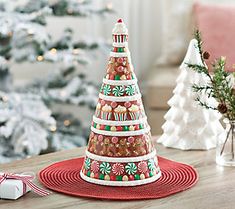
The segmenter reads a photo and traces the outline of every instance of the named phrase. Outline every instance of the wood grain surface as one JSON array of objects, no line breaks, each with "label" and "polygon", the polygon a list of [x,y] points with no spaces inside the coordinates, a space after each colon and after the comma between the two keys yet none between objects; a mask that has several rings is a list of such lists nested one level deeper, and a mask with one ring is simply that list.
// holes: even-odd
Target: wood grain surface
[{"label": "wood grain surface", "polygon": [[[158,154],[164,157],[192,165],[196,168],[200,175],[198,184],[190,189],[162,199],[139,201],[116,201],[98,200],[68,196],[54,192],[50,195],[46,197],[40,197],[31,192],[16,201],[8,200],[0,200],[0,209],[76,209],[89,209],[93,208],[108,209],[136,209],[140,208],[157,209],[235,209],[235,168],[218,166],[215,162],[215,150],[205,151],[181,151],[179,150],[166,148],[161,145],[157,145]],[[55,162],[67,159],[75,158],[84,155],[85,148],[79,148],[71,150],[63,151],[35,157],[6,164],[0,165],[0,170],[19,173],[28,171],[32,171],[36,173],[41,169]]]}]

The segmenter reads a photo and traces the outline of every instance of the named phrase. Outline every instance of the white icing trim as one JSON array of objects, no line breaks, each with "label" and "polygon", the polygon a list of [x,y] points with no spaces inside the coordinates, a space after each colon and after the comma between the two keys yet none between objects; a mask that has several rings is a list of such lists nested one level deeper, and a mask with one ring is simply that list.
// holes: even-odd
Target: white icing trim
[{"label": "white icing trim", "polygon": [[103,79],[103,83],[111,85],[121,85],[119,86],[124,85],[130,85],[137,84],[137,79],[127,80],[111,80],[104,78]]},{"label": "white icing trim", "polygon": [[114,131],[116,132],[101,130],[97,129],[91,126],[91,131],[92,131],[97,134],[109,136],[132,136],[141,135],[149,132],[150,130],[150,126],[147,127],[147,128],[139,130],[133,131]]},{"label": "white icing trim", "polygon": [[112,32],[112,35],[128,35],[128,32],[123,32],[119,33],[121,32],[117,33]]},{"label": "white icing trim", "polygon": [[146,155],[135,157],[127,157],[123,158],[119,157],[109,157],[97,155],[92,153],[87,150],[86,151],[86,155],[87,157],[92,159],[94,160],[106,162],[110,162],[114,163],[118,162],[123,163],[133,162],[137,162],[145,160],[148,160],[154,158],[156,155],[156,150],[155,150],[152,152]]},{"label": "white icing trim", "polygon": [[110,56],[113,57],[129,57],[130,56],[130,52],[110,52]]},{"label": "white icing trim", "polygon": [[80,175],[82,179],[88,182],[101,185],[112,186],[136,186],[150,183],[155,181],[161,177],[161,171],[154,176],[146,179],[141,180],[127,181],[110,181],[97,179],[91,178],[87,176],[85,176],[80,170]]},{"label": "white icing trim", "polygon": [[112,46],[117,47],[128,47],[128,42],[127,41],[125,42],[120,42],[122,43],[117,42],[113,42]]},{"label": "white icing trim", "polygon": [[119,102],[133,101],[137,100],[141,98],[141,94],[138,93],[138,94],[131,96],[124,96],[120,97],[112,96],[107,96],[103,94],[99,93],[99,98],[105,100]]},{"label": "white icing trim", "polygon": [[147,121],[147,117],[144,117],[138,120],[121,121],[115,121],[105,120],[98,118],[95,116],[93,116],[93,120],[95,123],[107,125],[114,126],[120,126],[129,125],[138,124],[145,123]]}]

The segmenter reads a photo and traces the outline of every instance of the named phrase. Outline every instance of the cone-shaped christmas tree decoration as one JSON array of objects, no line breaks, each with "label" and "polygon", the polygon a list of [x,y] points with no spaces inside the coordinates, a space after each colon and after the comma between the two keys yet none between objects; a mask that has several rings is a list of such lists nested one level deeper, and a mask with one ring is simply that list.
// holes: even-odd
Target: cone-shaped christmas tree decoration
[{"label": "cone-shaped christmas tree decoration", "polygon": [[111,52],[106,74],[101,87],[98,102],[91,127],[91,132],[85,158],[83,167],[81,171],[81,177],[88,182],[104,185],[119,186],[132,186],[144,184],[152,182],[158,179],[161,175],[156,155],[156,151],[151,140],[150,128],[148,124],[141,98],[141,95],[137,84],[137,80],[133,70],[133,66],[131,62],[130,53],[128,47],[128,31],[121,18],[115,25],[113,32],[113,48]]},{"label": "cone-shaped christmas tree decoration", "polygon": [[[203,65],[198,48],[197,40],[193,39],[190,43],[187,53],[183,62],[180,67],[181,73],[177,79],[177,83],[176,87],[173,91],[174,95],[168,102],[171,108],[164,117],[166,121],[162,127],[164,132],[162,136],[159,138],[158,142],[166,146],[185,150],[196,149],[203,149],[207,150],[216,146],[216,141],[219,136],[219,134],[223,132],[223,128],[219,122],[220,114],[215,112],[216,111],[206,109],[198,104],[195,100],[197,98],[197,94],[192,90],[192,84],[206,84],[206,82],[201,74],[194,72],[192,69],[188,68],[187,63],[194,64]],[[207,101],[211,106],[216,105],[215,100],[211,99]]]}]

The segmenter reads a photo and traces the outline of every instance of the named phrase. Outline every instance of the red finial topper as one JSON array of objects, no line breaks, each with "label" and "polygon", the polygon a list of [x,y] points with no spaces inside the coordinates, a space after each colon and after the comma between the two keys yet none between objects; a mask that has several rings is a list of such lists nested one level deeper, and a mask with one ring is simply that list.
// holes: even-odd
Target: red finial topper
[{"label": "red finial topper", "polygon": [[121,23],[124,21],[122,19],[117,19],[119,20],[116,22]]}]

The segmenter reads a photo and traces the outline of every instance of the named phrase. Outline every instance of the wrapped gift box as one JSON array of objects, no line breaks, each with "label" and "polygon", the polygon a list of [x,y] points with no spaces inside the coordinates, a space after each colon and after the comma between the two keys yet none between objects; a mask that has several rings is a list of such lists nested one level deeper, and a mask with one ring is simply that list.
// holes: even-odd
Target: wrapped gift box
[{"label": "wrapped gift box", "polygon": [[0,198],[3,199],[13,199],[13,200],[17,199],[22,196],[26,193],[30,191],[30,188],[24,184],[21,180],[11,179],[5,179],[0,185]]}]

